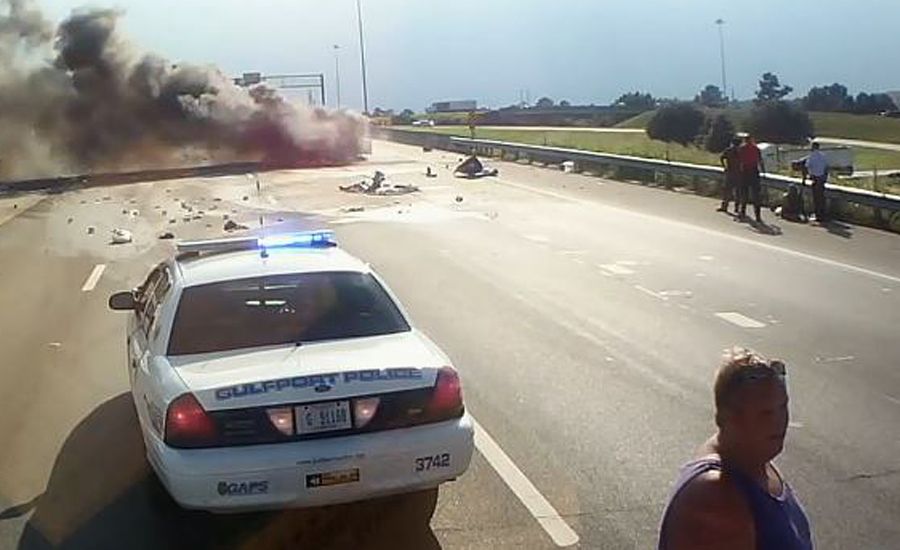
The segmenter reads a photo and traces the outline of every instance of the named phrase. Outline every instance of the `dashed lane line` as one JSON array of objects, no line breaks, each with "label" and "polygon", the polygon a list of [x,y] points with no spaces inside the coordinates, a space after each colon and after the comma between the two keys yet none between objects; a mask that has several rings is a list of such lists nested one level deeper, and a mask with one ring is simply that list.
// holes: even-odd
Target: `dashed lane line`
[{"label": "dashed lane line", "polygon": [[736,312],[720,312],[715,314],[717,317],[742,328],[764,328],[766,324]]},{"label": "dashed lane line", "polygon": [[97,264],[93,269],[90,274],[81,288],[82,292],[89,292],[94,289],[105,270],[106,266],[105,264]]},{"label": "dashed lane line", "polygon": [[572,546],[579,541],[579,537],[563,519],[556,510],[536,488],[488,433],[473,418],[475,446],[510,489],[528,510],[557,546],[562,547]]},{"label": "dashed lane line", "polygon": [[555,198],[572,203],[606,208],[638,217],[652,220],[700,232],[705,234],[728,239],[752,246],[789,255],[848,271],[890,281],[896,283],[900,283],[900,277],[838,261],[744,237],[730,234],[684,222],[613,206],[595,201],[568,196],[564,194],[544,189],[541,189],[497,177],[494,181],[522,190]]}]

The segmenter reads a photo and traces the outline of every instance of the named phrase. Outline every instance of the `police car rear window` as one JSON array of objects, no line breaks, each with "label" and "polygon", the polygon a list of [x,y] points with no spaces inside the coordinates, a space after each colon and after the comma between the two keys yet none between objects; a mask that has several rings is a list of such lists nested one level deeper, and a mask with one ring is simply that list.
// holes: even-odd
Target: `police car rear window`
[{"label": "police car rear window", "polygon": [[246,348],[382,335],[411,330],[392,300],[375,278],[368,274],[352,272],[322,272],[316,273],[280,275],[220,282],[185,288],[176,313],[170,338],[168,355],[180,355],[216,352]]}]

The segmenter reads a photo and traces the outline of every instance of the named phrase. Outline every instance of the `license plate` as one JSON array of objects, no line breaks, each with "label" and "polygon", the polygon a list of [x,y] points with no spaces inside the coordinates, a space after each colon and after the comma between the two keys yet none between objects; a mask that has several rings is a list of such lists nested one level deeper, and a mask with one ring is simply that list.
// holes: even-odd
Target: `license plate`
[{"label": "license plate", "polygon": [[348,429],[352,427],[349,404],[348,400],[299,406],[295,408],[296,422],[299,434],[307,434]]},{"label": "license plate", "polygon": [[311,474],[306,475],[306,488],[324,487],[343,484],[359,482],[360,478],[359,469],[344,470]]}]

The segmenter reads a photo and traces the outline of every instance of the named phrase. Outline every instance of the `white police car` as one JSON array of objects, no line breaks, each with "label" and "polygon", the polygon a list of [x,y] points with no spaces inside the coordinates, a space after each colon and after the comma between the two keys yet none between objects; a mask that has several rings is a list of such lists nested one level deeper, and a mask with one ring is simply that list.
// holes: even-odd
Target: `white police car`
[{"label": "white police car", "polygon": [[391,293],[369,266],[336,247],[330,231],[259,238],[245,238],[179,243],[176,257],[157,266],[139,288],[110,296],[111,309],[132,311],[128,324],[128,373],[149,462],[173,498],[184,508],[218,511],[323,505],[432,488],[466,472],[473,450],[473,422],[464,409],[459,378],[445,354],[412,324]]}]

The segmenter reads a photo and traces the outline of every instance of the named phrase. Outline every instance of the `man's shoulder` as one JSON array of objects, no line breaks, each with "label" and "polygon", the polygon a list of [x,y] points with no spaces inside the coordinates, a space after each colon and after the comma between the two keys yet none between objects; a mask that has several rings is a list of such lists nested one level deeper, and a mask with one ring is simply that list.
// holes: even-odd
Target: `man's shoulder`
[{"label": "man's shoulder", "polygon": [[673,503],[670,530],[674,548],[718,548],[724,545],[733,548],[752,548],[755,537],[752,514],[746,502],[727,472],[712,470],[699,475],[692,480],[681,490]]}]

